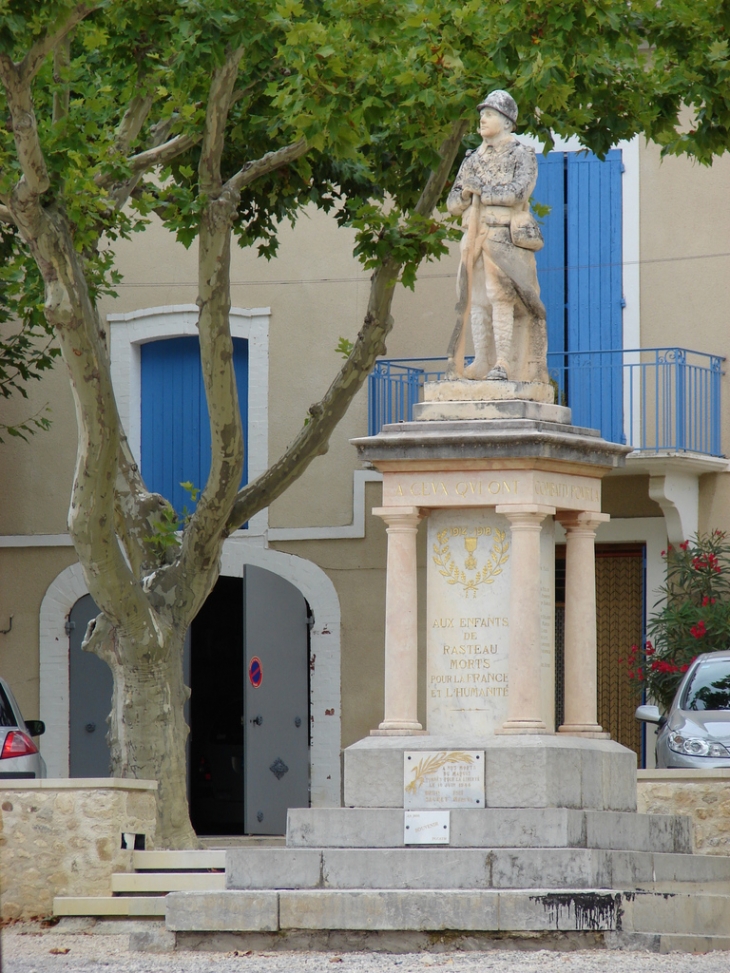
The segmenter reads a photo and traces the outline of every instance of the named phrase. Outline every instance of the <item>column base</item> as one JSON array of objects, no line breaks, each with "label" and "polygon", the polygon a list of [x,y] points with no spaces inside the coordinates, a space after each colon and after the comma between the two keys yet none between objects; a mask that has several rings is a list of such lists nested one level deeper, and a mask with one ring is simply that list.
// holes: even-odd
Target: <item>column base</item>
[{"label": "column base", "polygon": [[548,729],[545,723],[540,720],[530,720],[518,721],[514,720],[505,722],[501,728],[495,730],[495,735],[540,734],[548,734],[553,735],[553,731]]},{"label": "column base", "polygon": [[604,731],[600,725],[596,724],[563,724],[558,729],[558,733],[587,738],[602,739],[610,739],[610,733]]},{"label": "column base", "polygon": [[418,721],[398,720],[388,720],[382,722],[378,728],[370,731],[370,736],[407,736],[426,735],[427,732]]}]

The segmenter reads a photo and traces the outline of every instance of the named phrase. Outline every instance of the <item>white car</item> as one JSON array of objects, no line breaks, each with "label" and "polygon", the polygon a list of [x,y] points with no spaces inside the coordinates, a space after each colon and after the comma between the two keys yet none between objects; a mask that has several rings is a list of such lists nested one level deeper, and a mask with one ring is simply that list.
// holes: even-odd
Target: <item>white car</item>
[{"label": "white car", "polygon": [[700,655],[690,666],[678,688],[668,713],[663,716],[657,706],[643,705],[638,707],[635,715],[638,720],[657,725],[656,754],[656,767],[675,769],[730,769],[730,651],[719,651]]},{"label": "white car", "polygon": [[24,721],[18,705],[7,683],[0,677],[0,780],[15,779],[30,779],[47,777],[46,765],[33,739],[45,732],[45,724],[40,720]]}]

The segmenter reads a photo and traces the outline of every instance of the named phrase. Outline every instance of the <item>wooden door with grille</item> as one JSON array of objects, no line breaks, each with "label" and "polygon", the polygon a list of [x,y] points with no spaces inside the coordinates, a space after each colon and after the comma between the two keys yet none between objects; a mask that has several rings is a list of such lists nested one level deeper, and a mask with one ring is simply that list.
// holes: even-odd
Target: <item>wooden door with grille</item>
[{"label": "wooden door with grille", "polygon": [[[626,664],[619,664],[619,659],[625,659],[632,644],[640,644],[644,637],[645,601],[645,547],[638,545],[596,545],[596,558],[597,666],[598,721],[614,740],[634,751],[641,761],[641,724],[634,719],[634,712],[640,700],[636,692],[636,682],[629,678]],[[556,711],[559,721],[563,715],[563,672],[565,547],[560,545],[556,549]]]}]

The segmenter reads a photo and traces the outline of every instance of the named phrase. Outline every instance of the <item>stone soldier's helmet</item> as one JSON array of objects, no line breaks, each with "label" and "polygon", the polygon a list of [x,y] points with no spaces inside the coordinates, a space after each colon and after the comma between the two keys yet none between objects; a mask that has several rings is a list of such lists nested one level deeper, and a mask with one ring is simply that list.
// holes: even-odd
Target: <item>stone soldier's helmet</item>
[{"label": "stone soldier's helmet", "polygon": [[480,111],[485,108],[490,108],[498,112],[504,116],[514,124],[516,124],[518,115],[518,107],[515,101],[507,91],[498,89],[489,93],[485,99],[476,107]]}]

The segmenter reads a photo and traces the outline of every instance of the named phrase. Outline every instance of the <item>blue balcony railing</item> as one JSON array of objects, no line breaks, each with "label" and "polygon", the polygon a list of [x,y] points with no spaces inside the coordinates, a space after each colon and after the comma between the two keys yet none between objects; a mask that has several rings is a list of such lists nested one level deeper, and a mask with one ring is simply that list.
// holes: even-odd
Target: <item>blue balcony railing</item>
[{"label": "blue balcony railing", "polygon": [[[571,407],[573,424],[598,429],[606,439],[627,444],[642,452],[670,451],[691,452],[716,456],[721,455],[721,397],[722,357],[676,347],[629,350],[589,351],[548,354],[548,369],[556,390],[556,402]],[[442,379],[446,366],[446,358],[401,359],[379,359],[369,378],[369,435],[375,435],[385,424],[411,420],[414,405],[422,399],[424,382]]]}]

